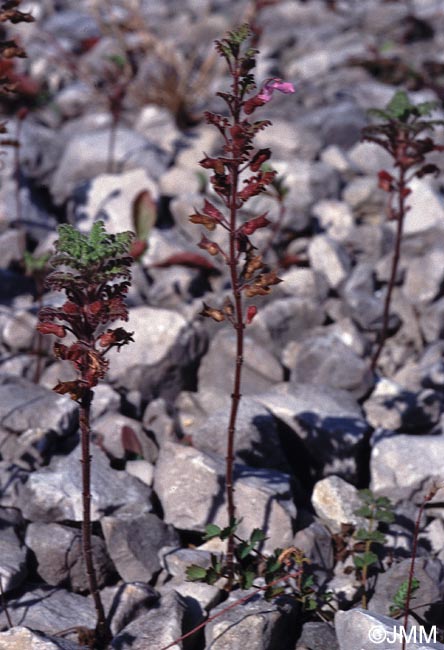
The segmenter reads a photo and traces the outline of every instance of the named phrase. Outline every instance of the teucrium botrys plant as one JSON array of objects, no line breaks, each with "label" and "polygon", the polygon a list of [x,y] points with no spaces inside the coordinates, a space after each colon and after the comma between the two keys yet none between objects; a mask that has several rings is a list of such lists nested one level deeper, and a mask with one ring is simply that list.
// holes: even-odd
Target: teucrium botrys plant
[{"label": "teucrium botrys plant", "polygon": [[227,434],[226,469],[225,481],[228,521],[227,548],[225,570],[229,589],[232,585],[235,538],[236,514],[234,497],[233,474],[236,422],[241,393],[242,370],[245,327],[251,322],[258,310],[254,304],[245,305],[246,299],[269,294],[271,286],[280,282],[275,272],[266,270],[262,258],[250,239],[257,229],[267,227],[270,223],[265,213],[246,221],[241,219],[240,212],[249,199],[265,191],[275,178],[275,171],[261,167],[270,159],[271,152],[269,148],[257,149],[254,145],[255,135],[271,123],[267,120],[252,121],[250,117],[256,109],[267,103],[275,90],[291,94],[295,91],[291,84],[276,78],[267,80],[258,92],[251,71],[255,65],[256,50],[248,47],[249,27],[244,25],[216,43],[217,52],[226,62],[231,79],[230,91],[217,93],[226,104],[227,112],[223,115],[207,112],[205,116],[208,123],[216,127],[223,141],[222,155],[214,158],[207,156],[199,162],[202,167],[211,171],[210,184],[222,203],[221,209],[206,199],[201,211],[191,215],[190,220],[211,232],[222,227],[227,233],[226,246],[222,247],[203,234],[199,246],[213,256],[220,256],[228,266],[231,285],[232,299],[228,298],[220,309],[205,304],[201,316],[213,318],[216,322],[229,321],[236,333],[236,359]]},{"label": "teucrium botrys plant", "polygon": [[132,334],[121,327],[107,328],[109,324],[117,320],[128,320],[128,312],[124,299],[130,284],[132,258],[128,253],[134,234],[126,231],[115,235],[106,233],[103,222],[99,221],[93,225],[89,236],[82,234],[69,225],[59,226],[59,237],[55,244],[56,252],[49,261],[54,270],[46,279],[46,285],[52,290],[65,292],[67,299],[61,307],[45,307],[40,310],[37,329],[43,334],[51,334],[67,342],[55,341],[53,350],[56,358],[71,361],[77,372],[77,379],[58,383],[53,389],[60,394],[67,394],[80,405],[80,420],[82,459],[82,491],[83,503],[82,546],[89,583],[97,614],[97,624],[93,634],[95,647],[104,648],[112,638],[101,599],[93,563],[91,543],[90,490],[90,407],[94,394],[92,390],[105,375],[109,364],[107,353],[114,347],[118,348],[132,341]]}]

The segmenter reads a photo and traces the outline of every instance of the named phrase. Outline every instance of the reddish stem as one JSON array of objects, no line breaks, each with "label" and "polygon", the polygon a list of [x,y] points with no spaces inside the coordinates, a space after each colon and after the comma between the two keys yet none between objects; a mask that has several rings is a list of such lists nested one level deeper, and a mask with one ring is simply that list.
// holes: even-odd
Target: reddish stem
[{"label": "reddish stem", "polygon": [[[397,227],[394,253],[392,261],[391,272],[386,295],[383,314],[383,323],[379,338],[379,344],[376,351],[373,356],[370,367],[373,372],[375,371],[379,358],[384,346],[387,337],[390,312],[391,299],[396,279],[400,257],[404,218],[406,213],[405,198],[406,181],[405,176],[406,171],[402,165],[399,169],[399,177],[397,182],[396,189],[398,196],[398,208],[396,213]],[[389,212],[393,214],[392,207]]]},{"label": "reddish stem", "polygon": [[97,614],[96,633],[97,642],[100,647],[106,647],[112,637],[106,618],[100,595],[92,554],[91,531],[91,496],[90,492],[91,474],[90,433],[90,407],[93,395],[93,390],[86,389],[81,400],[80,409],[81,446],[82,454],[81,462],[82,466],[82,498],[83,506],[82,539],[83,554],[91,593]]},{"label": "reddish stem", "polygon": [[[417,550],[420,523],[425,506],[435,495],[439,486],[434,485],[428,493],[424,497],[418,512],[415,524],[413,539],[412,554],[409,571],[407,589],[407,594],[405,603],[405,607],[403,623],[403,627],[406,632],[407,629],[409,612],[412,592],[412,588]],[[406,642],[406,637],[404,633],[402,640],[402,650],[405,650]]]},{"label": "reddish stem", "polygon": [[[235,310],[234,326],[236,334],[236,359],[227,436],[226,471],[226,486],[228,524],[231,528],[235,521],[235,510],[233,476],[234,472],[234,448],[237,416],[241,395],[241,387],[244,339],[244,328],[241,289],[237,269],[238,258],[237,253],[237,221],[239,166],[239,160],[233,159],[231,166],[231,194],[229,202],[230,217],[229,222],[229,258],[228,262]],[[234,574],[234,561],[235,535],[233,530],[227,540],[226,566],[228,577],[227,589],[231,590]],[[239,123],[240,117],[241,102],[239,88],[239,72],[238,61],[233,72],[233,85],[234,105],[233,116],[235,125]]]}]

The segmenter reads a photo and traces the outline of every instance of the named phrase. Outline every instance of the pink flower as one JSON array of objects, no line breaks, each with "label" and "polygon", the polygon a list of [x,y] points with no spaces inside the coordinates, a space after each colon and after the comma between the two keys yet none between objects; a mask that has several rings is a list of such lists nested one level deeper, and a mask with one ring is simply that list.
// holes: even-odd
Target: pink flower
[{"label": "pink flower", "polygon": [[289,82],[285,82],[278,78],[272,78],[268,80],[263,86],[260,93],[256,96],[265,103],[269,101],[272,97],[273,92],[277,90],[285,94],[290,94],[295,92],[294,86]]},{"label": "pink flower", "polygon": [[244,112],[248,115],[254,112],[255,108],[262,106],[266,103],[271,100],[274,91],[276,90],[286,94],[290,94],[295,92],[294,86],[289,82],[285,82],[278,78],[270,78],[263,85],[259,93],[245,102],[244,107]]}]

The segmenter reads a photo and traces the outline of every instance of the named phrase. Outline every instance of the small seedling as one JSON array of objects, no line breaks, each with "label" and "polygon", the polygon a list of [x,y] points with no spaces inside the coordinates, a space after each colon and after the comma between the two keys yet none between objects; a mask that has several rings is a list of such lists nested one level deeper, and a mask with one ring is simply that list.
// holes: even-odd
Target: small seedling
[{"label": "small seedling", "polygon": [[411,192],[409,185],[413,178],[421,178],[427,175],[438,175],[440,171],[436,165],[426,162],[427,155],[435,151],[443,151],[444,147],[436,144],[430,136],[424,137],[424,132],[433,130],[436,125],[443,125],[444,121],[427,119],[438,106],[433,102],[425,102],[415,105],[411,103],[407,93],[398,91],[384,110],[372,109],[368,112],[369,116],[378,119],[378,123],[363,128],[362,138],[375,143],[385,149],[391,156],[395,170],[394,175],[383,169],[378,174],[379,188],[388,193],[387,218],[397,223],[395,245],[391,269],[384,306],[382,324],[378,345],[371,360],[371,370],[375,370],[388,334],[391,299],[396,279],[400,256],[404,221],[409,209],[407,199]]},{"label": "small seedling", "polygon": [[67,394],[80,405],[80,426],[81,432],[83,504],[82,540],[83,551],[90,588],[97,614],[96,628],[93,632],[97,648],[105,648],[112,637],[101,599],[92,558],[90,506],[90,475],[91,467],[90,444],[90,411],[94,387],[105,377],[109,364],[107,353],[113,348],[119,349],[133,340],[132,334],[121,327],[107,328],[109,324],[117,320],[128,320],[128,312],[124,299],[130,285],[132,257],[128,253],[134,235],[130,231],[113,235],[106,232],[103,222],[99,221],[93,225],[89,236],[82,234],[69,225],[61,225],[58,230],[59,237],[55,244],[56,252],[49,261],[54,270],[46,277],[46,286],[55,291],[64,291],[67,299],[61,307],[43,307],[39,313],[38,331],[43,334],[53,334],[56,338],[67,340],[67,344],[56,341],[53,348],[56,359],[70,360],[77,372],[77,379],[58,383],[53,390],[62,395]]},{"label": "small seedling", "polygon": [[368,589],[368,579],[369,569],[378,564],[379,560],[378,555],[372,550],[375,544],[383,545],[386,541],[384,534],[378,529],[379,524],[391,524],[394,520],[393,507],[388,498],[384,497],[375,497],[369,488],[358,492],[364,504],[353,513],[368,520],[367,528],[358,528],[354,534],[355,543],[353,561],[355,566],[359,573],[362,587],[362,607],[367,609]]}]

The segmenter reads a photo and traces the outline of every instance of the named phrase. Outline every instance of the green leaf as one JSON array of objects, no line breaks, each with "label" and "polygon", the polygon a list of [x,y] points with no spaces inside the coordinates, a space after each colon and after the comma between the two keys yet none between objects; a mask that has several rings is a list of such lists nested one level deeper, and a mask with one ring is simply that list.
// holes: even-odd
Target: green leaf
[{"label": "green leaf", "polygon": [[[408,594],[408,588],[409,580],[405,579],[401,584],[398,589],[393,598],[393,602],[396,607],[402,611],[405,610]],[[411,599],[413,593],[418,589],[420,585],[420,581],[415,577],[413,577],[411,585]]]},{"label": "green leaf", "polygon": [[243,573],[243,588],[246,589],[250,589],[256,576],[255,572],[248,570]]},{"label": "green leaf", "polygon": [[383,496],[376,498],[375,503],[376,506],[381,508],[392,509],[393,507],[392,503],[391,502],[387,497]]},{"label": "green leaf", "polygon": [[207,526],[206,524],[204,539],[206,541],[216,537],[220,537],[222,532],[222,529],[218,526],[214,524],[208,524]]},{"label": "green leaf", "polygon": [[118,67],[120,68],[124,68],[126,64],[126,57],[120,54],[113,54],[107,56],[107,59],[113,63]]},{"label": "green leaf", "polygon": [[382,510],[378,508],[377,508],[374,513],[374,517],[377,521],[390,524],[391,523],[395,520],[395,516],[393,512],[389,510]]},{"label": "green leaf", "polygon": [[303,609],[308,612],[310,611],[314,611],[317,607],[317,603],[315,599],[310,597],[310,598],[305,599],[303,605]]},{"label": "green leaf", "polygon": [[244,543],[239,545],[239,557],[241,560],[246,558],[250,553],[253,548],[253,544],[248,544]]},{"label": "green leaf", "polygon": [[364,505],[354,511],[354,515],[366,518],[371,518],[373,515],[373,511],[368,505]]},{"label": "green leaf", "polygon": [[383,533],[377,530],[371,531],[367,531],[364,529],[359,529],[354,535],[354,539],[361,541],[371,541],[377,543],[383,544],[386,540],[386,539]]},{"label": "green leaf", "polygon": [[267,538],[265,534],[261,529],[257,528],[252,531],[250,538],[250,543],[255,544],[263,541]]},{"label": "green leaf", "polygon": [[205,581],[207,574],[207,569],[197,565],[191,565],[186,568],[186,576],[189,581]]},{"label": "green leaf", "polygon": [[405,91],[397,91],[389,103],[386,107],[387,112],[393,117],[401,120],[405,120],[414,107],[411,103],[407,94]]},{"label": "green leaf", "polygon": [[353,559],[354,563],[357,568],[362,568],[366,566],[370,566],[378,562],[378,556],[371,551],[367,551],[360,555],[356,555]]}]

